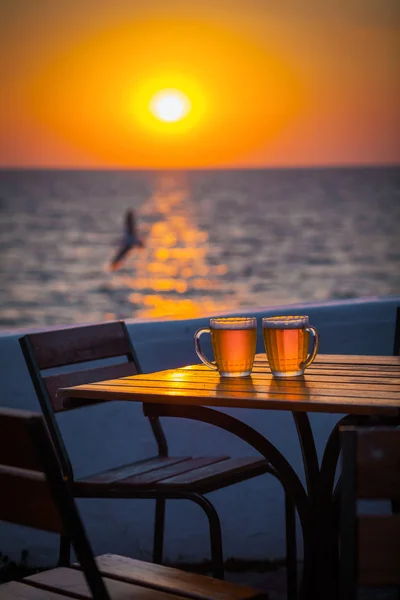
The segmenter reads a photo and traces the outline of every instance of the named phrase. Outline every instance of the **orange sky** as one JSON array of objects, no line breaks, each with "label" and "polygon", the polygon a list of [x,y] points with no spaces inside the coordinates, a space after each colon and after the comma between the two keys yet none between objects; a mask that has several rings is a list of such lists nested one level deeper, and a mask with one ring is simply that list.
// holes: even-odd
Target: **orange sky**
[{"label": "orange sky", "polygon": [[[282,166],[400,162],[400,0],[156,0],[3,0],[0,4],[1,83],[0,106],[0,166],[161,168],[168,167]],[[178,88],[189,97],[193,109],[181,123],[156,123],[148,111],[148,101],[152,94],[163,88]]]}]

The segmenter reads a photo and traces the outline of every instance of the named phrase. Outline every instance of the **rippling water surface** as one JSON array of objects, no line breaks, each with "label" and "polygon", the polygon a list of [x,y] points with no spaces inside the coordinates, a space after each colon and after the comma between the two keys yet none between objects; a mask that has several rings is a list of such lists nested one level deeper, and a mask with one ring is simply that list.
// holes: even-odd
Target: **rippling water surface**
[{"label": "rippling water surface", "polygon": [[[57,171],[0,171],[0,243],[2,260],[0,274],[0,327],[77,323],[116,318],[185,318],[249,307],[264,307],[274,304],[400,293],[400,168],[366,169],[205,171],[201,172]],[[128,208],[135,208],[140,231],[145,240],[145,249],[131,252],[119,271],[111,272],[108,267],[122,234],[124,215]]]}]

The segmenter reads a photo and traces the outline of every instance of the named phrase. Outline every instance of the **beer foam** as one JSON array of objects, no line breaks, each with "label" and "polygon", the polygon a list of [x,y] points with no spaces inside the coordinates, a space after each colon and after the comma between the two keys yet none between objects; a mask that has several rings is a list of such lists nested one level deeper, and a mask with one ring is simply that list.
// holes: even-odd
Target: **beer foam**
[{"label": "beer foam", "polygon": [[210,318],[210,327],[214,329],[228,329],[232,330],[239,329],[252,329],[257,327],[257,321],[255,317],[223,317],[219,318]]},{"label": "beer foam", "polygon": [[278,329],[297,329],[309,326],[309,316],[294,316],[290,315],[286,316],[264,317],[262,320],[262,324],[264,328]]}]

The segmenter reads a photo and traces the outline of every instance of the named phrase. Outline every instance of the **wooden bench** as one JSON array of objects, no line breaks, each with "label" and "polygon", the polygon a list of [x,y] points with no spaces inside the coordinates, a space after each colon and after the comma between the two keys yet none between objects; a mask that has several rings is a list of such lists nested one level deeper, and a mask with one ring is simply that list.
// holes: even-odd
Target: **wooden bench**
[{"label": "wooden bench", "polygon": [[359,515],[358,500],[390,500],[393,508],[400,499],[400,427],[342,427],[340,431],[342,450],[342,487],[340,553],[340,600],[354,600],[357,596],[357,587],[397,587],[400,592],[400,515],[393,511],[389,514],[367,514],[366,509]]},{"label": "wooden bench", "polygon": [[74,500],[69,490],[42,416],[35,413],[0,408],[0,520],[11,522],[61,534],[69,539],[75,551],[78,563],[69,567],[60,567],[29,576],[18,582],[10,582],[0,585],[0,600],[61,600],[67,598],[105,600],[180,600],[184,599],[201,600],[266,600],[269,596],[252,588],[133,559],[108,554],[95,558]]}]

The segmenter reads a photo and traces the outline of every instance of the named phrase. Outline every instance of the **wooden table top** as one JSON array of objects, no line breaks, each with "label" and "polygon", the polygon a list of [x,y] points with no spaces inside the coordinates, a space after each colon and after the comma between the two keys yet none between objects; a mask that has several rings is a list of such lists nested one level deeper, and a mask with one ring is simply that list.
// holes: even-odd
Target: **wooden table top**
[{"label": "wooden table top", "polygon": [[66,407],[70,401],[76,407],[79,398],[89,398],[95,400],[116,400],[208,406],[354,414],[374,414],[400,416],[400,357],[384,356],[318,355],[315,361],[306,371],[304,376],[290,379],[277,379],[270,374],[266,354],[257,354],[251,377],[233,378],[221,378],[218,373],[201,364],[72,387],[58,390],[57,396],[63,399]]}]

